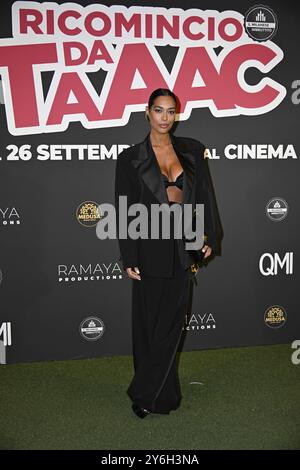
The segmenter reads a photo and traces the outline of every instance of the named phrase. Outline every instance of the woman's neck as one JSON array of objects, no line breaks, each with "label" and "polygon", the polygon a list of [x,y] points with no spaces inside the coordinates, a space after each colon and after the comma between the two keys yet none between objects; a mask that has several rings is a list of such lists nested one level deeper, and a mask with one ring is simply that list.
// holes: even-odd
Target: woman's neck
[{"label": "woman's neck", "polygon": [[152,146],[159,147],[161,147],[166,146],[171,144],[171,138],[169,133],[165,134],[160,134],[156,132],[151,131],[150,134],[150,139]]}]

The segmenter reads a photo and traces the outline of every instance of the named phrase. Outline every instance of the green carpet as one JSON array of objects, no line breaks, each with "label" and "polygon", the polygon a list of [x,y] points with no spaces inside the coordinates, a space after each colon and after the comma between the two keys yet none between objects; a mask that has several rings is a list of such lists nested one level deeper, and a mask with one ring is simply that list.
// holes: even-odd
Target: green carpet
[{"label": "green carpet", "polygon": [[179,373],[183,398],[179,409],[167,415],[150,415],[143,419],[136,418],[131,409],[131,402],[126,393],[133,371],[132,356],[105,357],[94,359],[30,363],[0,366],[0,449],[11,449],[186,449],[300,449],[300,365],[293,365],[291,361],[291,344],[280,345],[185,352],[180,354]]}]

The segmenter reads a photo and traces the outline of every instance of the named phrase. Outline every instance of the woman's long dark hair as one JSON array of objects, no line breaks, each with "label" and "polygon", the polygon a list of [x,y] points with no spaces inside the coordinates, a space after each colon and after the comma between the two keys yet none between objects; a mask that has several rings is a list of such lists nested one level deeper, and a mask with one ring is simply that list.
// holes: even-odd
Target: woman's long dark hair
[{"label": "woman's long dark hair", "polygon": [[155,90],[151,93],[151,94],[148,101],[148,106],[149,110],[150,110],[155,100],[158,96],[171,96],[173,99],[175,103],[175,107],[177,107],[178,103],[177,97],[176,96],[171,90],[163,88],[159,88]]}]

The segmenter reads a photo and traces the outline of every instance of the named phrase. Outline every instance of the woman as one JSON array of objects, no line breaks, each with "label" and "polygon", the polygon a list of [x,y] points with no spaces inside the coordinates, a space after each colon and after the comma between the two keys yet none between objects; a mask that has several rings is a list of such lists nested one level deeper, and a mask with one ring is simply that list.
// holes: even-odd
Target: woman
[{"label": "woman", "polygon": [[[174,122],[178,103],[175,94],[167,89],[157,89],[151,94],[146,111],[146,117],[150,124],[151,131],[142,142],[124,150],[119,156],[116,167],[115,190],[115,200],[117,216],[117,234],[123,267],[132,281],[132,327],[134,375],[127,392],[133,402],[132,409],[141,419],[151,413],[167,414],[179,407],[182,396],[176,369],[176,354],[180,339],[187,308],[191,276],[198,268],[197,262],[203,257],[208,258],[217,248],[219,229],[216,206],[204,156],[205,146],[195,139],[175,136],[170,133]],[[171,222],[171,233],[169,238],[122,238],[120,234],[119,217],[125,210],[120,204],[120,196],[127,196],[127,209],[133,203],[141,203],[148,209],[147,222],[151,225],[150,209],[153,204],[193,204],[204,204],[204,229],[206,241],[201,251],[189,250],[185,247],[184,236],[175,240]],[[128,227],[137,215],[127,217]]]}]

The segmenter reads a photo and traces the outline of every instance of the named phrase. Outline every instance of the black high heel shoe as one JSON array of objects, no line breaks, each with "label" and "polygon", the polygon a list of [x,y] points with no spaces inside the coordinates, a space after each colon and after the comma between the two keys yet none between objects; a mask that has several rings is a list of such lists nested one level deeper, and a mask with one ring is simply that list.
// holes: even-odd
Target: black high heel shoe
[{"label": "black high heel shoe", "polygon": [[146,409],[143,408],[134,403],[132,405],[132,409],[135,414],[141,419],[145,417],[149,414],[152,413]]}]

